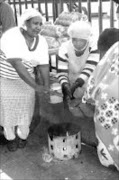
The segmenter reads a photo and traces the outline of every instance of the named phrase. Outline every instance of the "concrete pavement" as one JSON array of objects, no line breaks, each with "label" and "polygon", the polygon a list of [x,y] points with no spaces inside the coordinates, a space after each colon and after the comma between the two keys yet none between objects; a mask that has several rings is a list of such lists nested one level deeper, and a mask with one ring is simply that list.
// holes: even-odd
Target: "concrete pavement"
[{"label": "concrete pavement", "polygon": [[50,125],[49,122],[42,119],[41,122],[34,132],[29,136],[28,141],[26,148],[17,150],[16,152],[9,152],[7,149],[5,145],[0,145],[0,176],[1,180],[118,180],[119,176],[119,174],[115,168],[107,168],[102,166],[99,161],[97,156],[96,149],[95,147],[87,146],[82,144],[82,150],[78,158],[79,159],[73,159],[65,161],[57,161],[45,162],[42,157],[44,151],[43,149],[48,147],[47,134],[47,129]]}]

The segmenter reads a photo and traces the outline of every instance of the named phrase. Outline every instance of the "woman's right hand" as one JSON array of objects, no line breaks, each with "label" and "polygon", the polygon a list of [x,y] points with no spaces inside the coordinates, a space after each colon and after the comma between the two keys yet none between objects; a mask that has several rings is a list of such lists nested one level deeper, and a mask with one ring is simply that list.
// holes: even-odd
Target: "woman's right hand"
[{"label": "woman's right hand", "polygon": [[44,87],[46,86],[39,85],[37,88],[36,92],[37,92],[40,99],[42,99],[43,102],[47,104],[50,102],[50,88]]},{"label": "woman's right hand", "polygon": [[40,95],[47,94],[49,93],[49,89],[42,85],[38,85],[36,88],[36,92]]}]

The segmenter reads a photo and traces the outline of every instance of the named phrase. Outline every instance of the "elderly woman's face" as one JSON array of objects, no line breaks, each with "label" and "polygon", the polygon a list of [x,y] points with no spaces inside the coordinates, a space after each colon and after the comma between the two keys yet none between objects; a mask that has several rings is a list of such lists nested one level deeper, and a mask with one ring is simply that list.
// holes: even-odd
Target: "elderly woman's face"
[{"label": "elderly woman's face", "polygon": [[26,22],[27,31],[28,35],[32,37],[36,37],[40,32],[42,23],[42,19],[38,16],[36,17],[34,17]]},{"label": "elderly woman's face", "polygon": [[79,51],[83,49],[86,45],[87,44],[87,40],[83,39],[76,38],[72,38],[72,43],[75,49]]}]

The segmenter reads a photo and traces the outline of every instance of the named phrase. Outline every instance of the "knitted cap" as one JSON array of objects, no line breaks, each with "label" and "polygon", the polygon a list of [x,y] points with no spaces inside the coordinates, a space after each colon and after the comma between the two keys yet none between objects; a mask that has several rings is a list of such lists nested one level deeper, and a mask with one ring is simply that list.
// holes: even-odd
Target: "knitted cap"
[{"label": "knitted cap", "polygon": [[92,33],[91,24],[88,22],[81,21],[77,21],[73,23],[69,26],[68,31],[68,35],[72,38],[78,38],[88,40],[90,37]]}]

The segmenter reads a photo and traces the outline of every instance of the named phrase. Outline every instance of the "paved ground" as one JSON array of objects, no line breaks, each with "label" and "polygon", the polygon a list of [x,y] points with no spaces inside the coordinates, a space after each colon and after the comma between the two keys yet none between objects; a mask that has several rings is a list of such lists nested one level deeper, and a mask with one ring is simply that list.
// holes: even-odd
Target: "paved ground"
[{"label": "paved ground", "polygon": [[[75,159],[64,161],[58,161],[54,160],[48,163],[44,161],[42,157],[44,150],[48,146],[47,135],[47,129],[52,123],[41,117],[41,123],[37,127],[34,132],[30,135],[28,139],[28,143],[25,149],[20,149],[15,152],[9,152],[5,145],[0,145],[0,153],[1,151],[0,160],[0,176],[1,180],[58,180],[117,180],[119,177],[119,173],[113,168],[107,168],[102,166],[99,161],[96,152],[95,144],[96,140],[94,136],[93,122],[90,118],[88,119],[81,116],[79,119],[75,118],[70,114],[68,110],[63,111],[61,104],[60,105],[53,107],[53,111],[58,115],[56,119],[57,122],[64,118],[65,121],[72,121],[78,125],[82,125],[82,142],[88,142],[93,146],[89,146],[82,144],[82,150],[78,158],[79,159]],[[87,125],[83,125],[85,120]]]}]

